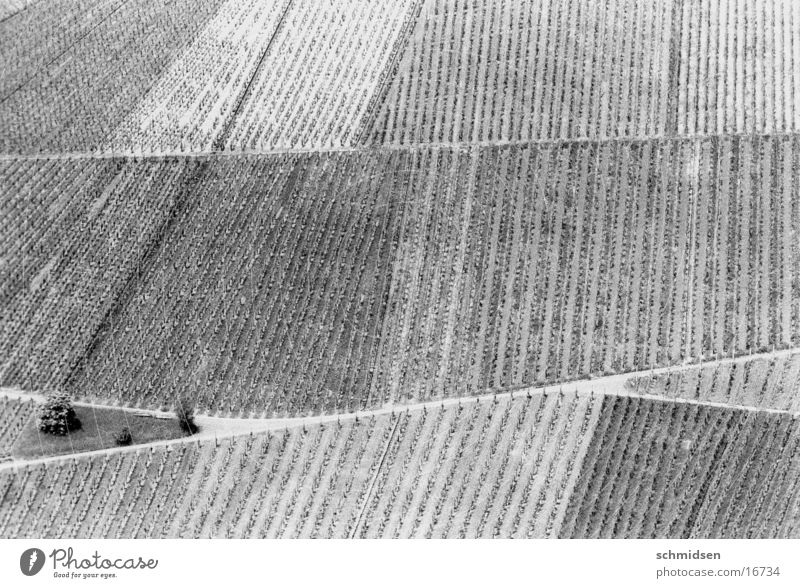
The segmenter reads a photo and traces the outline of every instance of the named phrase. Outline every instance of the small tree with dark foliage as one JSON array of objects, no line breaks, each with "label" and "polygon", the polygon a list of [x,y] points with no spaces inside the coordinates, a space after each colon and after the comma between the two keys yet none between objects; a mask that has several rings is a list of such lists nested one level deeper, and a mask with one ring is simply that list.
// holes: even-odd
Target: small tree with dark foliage
[{"label": "small tree with dark foliage", "polygon": [[194,421],[194,405],[192,401],[184,396],[182,396],[177,399],[175,406],[175,414],[181,428],[187,435],[194,435],[199,429],[199,428]]},{"label": "small tree with dark foliage", "polygon": [[116,444],[120,446],[126,446],[131,445],[132,441],[132,435],[130,429],[127,427],[123,427],[120,431],[115,434],[114,439]]},{"label": "small tree with dark foliage", "polygon": [[66,436],[69,432],[81,429],[81,423],[76,415],[69,395],[63,392],[54,392],[49,394],[43,403],[38,406],[37,413],[37,425],[39,430],[46,433],[59,436]]}]

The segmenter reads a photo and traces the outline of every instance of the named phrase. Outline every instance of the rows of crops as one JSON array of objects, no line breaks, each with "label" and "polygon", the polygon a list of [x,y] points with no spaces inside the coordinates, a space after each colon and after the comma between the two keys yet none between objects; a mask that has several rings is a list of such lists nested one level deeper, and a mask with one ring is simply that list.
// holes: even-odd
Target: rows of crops
[{"label": "rows of crops", "polygon": [[161,7],[137,0],[64,0],[46,15],[38,8],[0,25],[0,53],[11,65],[0,86],[0,151],[13,153],[84,151],[137,154],[170,151],[206,151],[223,148],[267,150],[276,147],[317,147],[353,145],[365,127],[362,121],[375,106],[375,97],[388,82],[390,68],[415,20],[418,2],[411,0],[390,3],[360,0],[333,3],[287,0],[277,3],[230,0],[179,1]]},{"label": "rows of crops", "polygon": [[363,157],[319,156],[236,157],[217,159],[194,191],[147,267],[138,285],[121,304],[106,337],[100,337],[85,367],[71,384],[75,394],[117,398],[123,402],[170,406],[177,392],[197,396],[199,410],[257,414],[319,412],[356,409],[365,405],[379,338],[393,258],[395,210],[390,195],[402,187],[398,153],[387,152]]},{"label": "rows of crops", "polygon": [[800,504],[800,431],[796,416],[717,408],[698,405],[609,396],[605,401],[579,480],[571,497],[560,533],[566,537],[676,537],[796,537],[800,529],[797,509]]},{"label": "rows of crops", "polygon": [[237,97],[244,92],[277,28],[288,0],[277,3],[265,3],[258,0],[250,0],[242,2],[226,1],[219,10],[181,55],[158,80],[136,107],[119,125],[101,149],[113,152],[209,151],[224,130],[237,105]]},{"label": "rows of crops", "polygon": [[[93,151],[101,143],[136,105],[161,75],[214,14],[224,0],[179,0],[164,4],[141,0],[129,0],[112,6],[107,3],[89,12],[85,3],[62,2],[64,14],[82,22],[73,26],[73,32],[51,51],[34,50],[32,58],[22,57],[19,66],[12,66],[10,84],[0,100],[0,152],[9,153]],[[29,47],[48,44],[50,29],[61,24],[60,8],[52,12],[53,24],[40,30],[38,23],[28,27],[17,26],[16,16],[0,24],[0,40],[5,38],[5,28],[16,31],[10,47],[4,46],[11,64],[15,53],[25,55]],[[43,10],[52,10],[51,2],[40,2]],[[84,14],[93,14],[88,24],[82,21]]]},{"label": "rows of crops", "polygon": [[557,393],[433,408],[219,441],[192,442],[22,467],[0,472],[0,536],[5,537],[520,537],[796,537],[800,530],[800,427],[792,416],[625,397],[605,397]]},{"label": "rows of crops", "polygon": [[[57,0],[49,2],[33,2],[27,9],[15,14],[13,18],[3,22],[0,16],[0,59],[4,64],[3,75],[0,79],[0,101],[5,101],[12,93],[35,77],[40,69],[46,67],[102,23],[122,5],[124,0]],[[0,2],[0,14],[3,6],[9,3]],[[24,3],[20,0],[17,6]]]},{"label": "rows of crops", "polygon": [[371,141],[396,143],[457,142],[595,137],[646,137],[691,133],[739,133],[789,131],[800,129],[800,110],[794,105],[800,94],[800,46],[797,40],[800,6],[792,0],[705,0],[699,1],[671,0],[666,2],[555,0],[540,2],[502,2],[495,0],[427,0],[372,128]]},{"label": "rows of crops", "polygon": [[398,431],[388,448],[374,491],[355,536],[364,537],[549,537],[557,535],[571,491],[597,419],[601,402],[591,395],[562,394],[536,395],[518,399],[479,403],[468,403],[444,410],[419,411],[401,416]]},{"label": "rows of crops", "polygon": [[800,353],[788,356],[720,364],[712,367],[680,369],[673,373],[634,378],[627,382],[628,389],[637,394],[660,396],[667,398],[681,398],[736,405],[767,408],[786,411],[792,413],[800,413]]},{"label": "rows of crops", "polygon": [[97,332],[131,280],[135,280],[148,252],[158,244],[182,198],[183,191],[191,190],[193,182],[202,172],[203,163],[192,160],[146,160],[84,159],[79,161],[57,160],[11,160],[0,163],[0,249],[3,263],[0,269],[0,303],[4,310],[0,319],[0,383],[33,390],[60,387],[91,346]]},{"label": "rows of crops", "polygon": [[59,0],[56,10],[42,1],[0,23],[0,58],[10,66],[0,85],[0,152],[77,151],[147,152],[228,149],[318,148],[381,143],[427,143],[625,137],[659,137],[667,135],[782,132],[800,130],[800,110],[793,104],[800,94],[800,44],[797,40],[800,6],[791,0],[715,0],[662,2],[554,0],[534,3],[491,0],[429,0],[320,2],[287,0],[272,4],[233,0],[178,1],[159,7],[139,0]]},{"label": "rows of crops", "polygon": [[2,384],[38,388],[69,383],[74,394],[157,406],[170,405],[179,391],[198,397],[200,410],[259,415],[352,410],[391,402],[456,395],[633,370],[797,344],[800,333],[800,212],[796,199],[800,147],[793,138],[771,138],[521,145],[470,149],[394,149],[357,152],[196,158],[9,161],[1,166],[6,254],[2,295],[12,312],[2,319]]},{"label": "rows of crops", "polygon": [[5,396],[0,396],[0,458],[11,455],[13,446],[26,423],[32,417],[34,406],[33,402],[9,398]]},{"label": "rows of crops", "polygon": [[32,4],[36,0],[0,0],[0,23],[14,15],[22,11]]},{"label": "rows of crops", "polygon": [[555,394],[379,416],[264,435],[129,451],[100,457],[70,459],[48,467],[37,465],[0,473],[0,536],[105,537],[189,537],[510,536],[553,536],[557,531],[602,403],[593,397]]},{"label": "rows of crops", "polygon": [[293,0],[273,41],[274,49],[268,53],[252,80],[238,112],[223,140],[228,147],[262,150],[278,147],[320,148],[354,144],[356,133],[391,57],[396,43],[414,14],[415,0],[397,0],[390,2],[363,0],[324,2],[313,0]]},{"label": "rows of crops", "polygon": [[551,382],[721,356],[797,343],[800,332],[800,258],[798,249],[797,152],[794,139],[714,140],[696,141],[616,142],[488,148],[457,156],[447,151],[430,151],[432,173],[416,199],[408,202],[403,214],[373,395],[385,390],[393,401],[468,393],[538,382]]}]

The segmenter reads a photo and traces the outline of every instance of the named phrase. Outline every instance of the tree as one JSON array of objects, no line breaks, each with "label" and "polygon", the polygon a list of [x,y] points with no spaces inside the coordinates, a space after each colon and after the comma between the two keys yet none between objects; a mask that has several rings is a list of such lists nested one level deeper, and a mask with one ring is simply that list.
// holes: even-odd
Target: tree
[{"label": "tree", "polygon": [[130,429],[127,427],[123,427],[119,432],[115,434],[114,439],[117,445],[124,446],[129,446],[132,442],[132,435]]},{"label": "tree", "polygon": [[183,396],[177,399],[175,406],[175,414],[181,428],[187,435],[194,435],[199,429],[199,428],[194,421],[194,405],[192,401]]},{"label": "tree", "polygon": [[69,432],[81,429],[81,423],[76,415],[69,395],[63,392],[54,392],[49,394],[44,402],[37,408],[37,426],[40,431],[51,434],[61,436],[66,436]]}]

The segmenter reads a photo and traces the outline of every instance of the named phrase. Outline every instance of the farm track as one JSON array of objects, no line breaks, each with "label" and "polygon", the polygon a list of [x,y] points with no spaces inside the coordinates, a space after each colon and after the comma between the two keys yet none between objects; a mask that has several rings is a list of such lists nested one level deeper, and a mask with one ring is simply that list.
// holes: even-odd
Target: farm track
[{"label": "farm track", "polygon": [[103,159],[126,158],[137,160],[154,159],[255,156],[352,153],[409,152],[422,149],[437,150],[450,150],[467,153],[483,148],[506,147],[581,145],[639,144],[663,142],[719,139],[742,140],[793,138],[800,137],[800,132],[794,131],[765,133],[740,133],[720,134],[716,133],[672,134],[620,137],[590,138],[584,137],[548,139],[498,140],[467,142],[424,142],[404,144],[390,144],[297,148],[279,148],[246,150],[172,151],[137,153],[121,151],[113,152],[100,151],[84,152],[44,152],[32,154],[20,153],[0,153],[0,161],[21,161]]},{"label": "farm track", "polygon": [[[106,455],[147,448],[237,437],[254,434],[332,423],[358,420],[404,412],[413,412],[478,403],[485,403],[533,394],[559,392],[574,392],[580,394],[596,394],[602,397],[621,397],[713,408],[735,409],[753,413],[800,416],[800,412],[712,401],[668,397],[651,394],[642,394],[626,389],[626,382],[645,377],[680,373],[693,369],[704,369],[759,360],[774,360],[787,357],[800,353],[800,346],[776,351],[722,358],[705,362],[684,364],[618,374],[597,378],[557,383],[546,386],[527,386],[501,390],[476,396],[453,397],[401,405],[387,405],[376,409],[337,414],[327,414],[304,417],[270,418],[247,419],[199,415],[195,418],[202,431],[195,436],[147,443],[129,447],[112,448],[82,453],[27,460],[17,460],[0,464],[0,471],[24,465],[59,462],[79,456]],[[162,418],[171,418],[171,413],[162,411],[91,403],[76,401],[74,405],[101,408],[110,408]],[[0,387],[0,395],[15,400],[42,400],[42,395],[13,388]]]}]

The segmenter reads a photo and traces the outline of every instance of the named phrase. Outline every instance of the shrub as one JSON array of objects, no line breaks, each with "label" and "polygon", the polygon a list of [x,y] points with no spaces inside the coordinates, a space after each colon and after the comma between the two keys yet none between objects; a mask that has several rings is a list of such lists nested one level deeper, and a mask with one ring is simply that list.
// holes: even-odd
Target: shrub
[{"label": "shrub", "polygon": [[37,426],[40,431],[51,434],[61,436],[65,436],[71,431],[80,430],[81,424],[74,411],[69,395],[63,392],[55,392],[48,395],[46,399],[37,409]]},{"label": "shrub", "polygon": [[187,435],[194,435],[199,429],[199,428],[194,421],[194,405],[192,401],[185,397],[181,397],[176,401],[175,408],[175,414],[181,428]]},{"label": "shrub", "polygon": [[114,439],[116,444],[120,446],[129,446],[132,442],[132,435],[130,429],[127,427],[123,427],[119,432],[115,434]]}]

